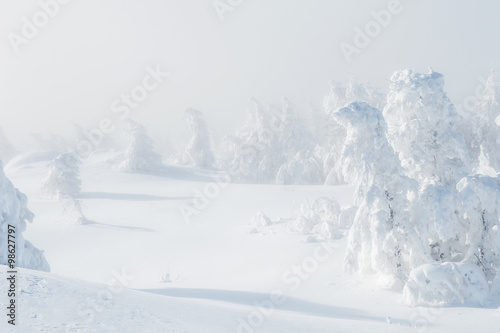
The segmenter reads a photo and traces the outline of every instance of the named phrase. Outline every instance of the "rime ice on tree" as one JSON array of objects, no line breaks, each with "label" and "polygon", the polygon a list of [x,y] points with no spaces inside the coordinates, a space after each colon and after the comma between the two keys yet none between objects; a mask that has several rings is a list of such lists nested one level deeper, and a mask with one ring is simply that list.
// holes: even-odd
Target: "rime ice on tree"
[{"label": "rime ice on tree", "polygon": [[190,108],[184,112],[183,118],[191,132],[192,136],[182,157],[183,163],[189,166],[194,167],[211,168],[215,165],[215,160],[212,148],[213,144],[211,134],[203,115],[200,111]]},{"label": "rime ice on tree", "polygon": [[7,243],[7,235],[8,225],[15,225],[16,259],[15,266],[44,271],[50,271],[49,265],[44,257],[43,252],[34,247],[29,241],[25,240],[22,234],[26,228],[26,222],[33,222],[34,216],[32,212],[27,208],[27,197],[13,186],[13,184],[8,180],[3,171],[3,167],[0,160],[0,247],[3,249],[0,252],[0,264],[7,265],[8,261]]},{"label": "rime ice on tree", "polygon": [[79,171],[79,165],[80,161],[78,157],[75,153],[62,153],[49,163],[49,173],[42,183],[42,191],[50,196],[58,198],[73,198],[78,196],[81,191],[81,183]]},{"label": "rime ice on tree", "polygon": [[365,103],[353,103],[335,113],[336,120],[346,128],[346,140],[340,159],[341,171],[347,181],[356,185],[355,202],[359,207],[349,234],[347,251],[344,266],[345,270],[350,273],[381,273],[389,285],[404,283],[412,267],[429,259],[410,218],[410,202],[407,197],[414,195],[417,186],[414,181],[405,176],[398,159],[386,138],[387,127],[381,112]]},{"label": "rime ice on tree", "polygon": [[130,138],[130,143],[124,155],[123,160],[119,167],[121,170],[129,172],[144,171],[153,171],[161,167],[162,163],[162,159],[160,155],[153,151],[153,140],[147,135],[146,128],[142,125],[131,120],[127,120],[125,127],[125,131]]},{"label": "rime ice on tree", "polygon": [[463,137],[457,132],[457,124],[460,120],[460,116],[444,91],[444,79],[442,75],[431,70],[428,74],[421,74],[408,70],[402,70],[394,73],[391,78],[390,90],[387,97],[387,103],[383,113],[389,129],[388,134],[388,139],[399,157],[407,175],[419,181],[430,180],[438,182],[444,185],[452,185],[469,172],[469,157]]}]

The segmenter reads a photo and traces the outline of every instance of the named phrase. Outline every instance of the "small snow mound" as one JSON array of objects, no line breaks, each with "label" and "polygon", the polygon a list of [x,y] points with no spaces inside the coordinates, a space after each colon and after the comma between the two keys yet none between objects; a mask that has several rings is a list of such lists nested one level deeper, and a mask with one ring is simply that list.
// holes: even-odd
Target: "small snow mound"
[{"label": "small snow mound", "polygon": [[406,305],[413,306],[452,306],[461,305],[482,306],[488,296],[488,284],[482,271],[478,266],[465,263],[448,263],[437,264],[437,263],[422,265],[412,270],[408,280],[403,290],[403,300]]},{"label": "small snow mound", "polygon": [[259,234],[260,232],[260,230],[256,228],[253,228],[249,230],[248,233],[249,234]]},{"label": "small snow mound", "polygon": [[262,212],[258,212],[252,219],[252,224],[255,225],[262,226],[266,226],[272,224],[272,223],[271,219]]},{"label": "small snow mound", "polygon": [[33,246],[31,242],[25,240],[24,246],[22,250],[24,258],[23,259],[23,263],[21,267],[25,267],[48,272],[50,271],[50,266],[47,261],[44,255],[44,251],[40,250]]}]

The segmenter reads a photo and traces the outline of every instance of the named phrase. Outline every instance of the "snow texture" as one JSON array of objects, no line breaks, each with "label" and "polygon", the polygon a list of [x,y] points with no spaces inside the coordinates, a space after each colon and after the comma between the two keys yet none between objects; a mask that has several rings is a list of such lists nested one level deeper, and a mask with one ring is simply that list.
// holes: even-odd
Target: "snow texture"
[{"label": "snow texture", "polygon": [[45,258],[43,252],[34,247],[30,242],[24,239],[23,234],[26,228],[26,223],[33,221],[34,217],[33,213],[27,208],[28,199],[24,194],[17,190],[3,172],[3,167],[0,160],[0,246],[2,250],[0,253],[0,265],[8,265],[8,260],[7,241],[9,232],[9,226],[13,226],[10,229],[15,230],[14,237],[15,235],[15,267],[21,267],[45,271],[50,271],[50,267]]}]

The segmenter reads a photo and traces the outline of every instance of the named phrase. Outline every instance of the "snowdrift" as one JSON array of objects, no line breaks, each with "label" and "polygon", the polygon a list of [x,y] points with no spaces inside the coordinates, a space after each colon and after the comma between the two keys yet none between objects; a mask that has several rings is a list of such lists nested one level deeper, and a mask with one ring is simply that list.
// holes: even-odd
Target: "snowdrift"
[{"label": "snowdrift", "polygon": [[448,263],[423,264],[412,271],[406,284],[403,290],[403,297],[405,305],[414,306],[455,306],[459,305],[478,306],[483,306],[488,298],[489,292],[488,284],[482,271],[478,266],[464,263]]}]

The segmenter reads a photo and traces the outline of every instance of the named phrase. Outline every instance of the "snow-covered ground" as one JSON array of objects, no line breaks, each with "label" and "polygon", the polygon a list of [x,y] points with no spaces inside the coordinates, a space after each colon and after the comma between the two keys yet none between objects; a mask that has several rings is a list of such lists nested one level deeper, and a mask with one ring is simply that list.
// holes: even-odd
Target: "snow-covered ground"
[{"label": "snow-covered ground", "polygon": [[[169,166],[154,174],[135,174],[116,171],[90,161],[82,166],[82,209],[88,222],[80,226],[70,222],[59,201],[42,197],[40,184],[48,171],[48,161],[30,162],[6,170],[7,176],[29,199],[29,207],[36,215],[34,223],[29,225],[23,236],[44,252],[51,267],[51,273],[20,269],[18,276],[18,324],[15,330],[2,319],[0,331],[33,332],[306,332],[497,332],[500,325],[500,304],[489,304],[485,307],[413,308],[402,305],[401,291],[380,290],[375,281],[359,281],[342,273],[346,238],[327,242],[305,242],[305,237],[288,231],[286,221],[277,221],[282,217],[292,217],[299,205],[323,196],[334,197],[342,205],[351,205],[354,190],[347,186],[288,186],[228,184],[217,181],[217,172]],[[268,226],[252,226],[252,217],[260,210],[276,222]],[[187,204],[203,192],[206,199],[199,202],[196,212]],[[1,291],[6,290],[6,267],[2,265]],[[6,308],[7,296],[2,292],[0,306]]]}]

